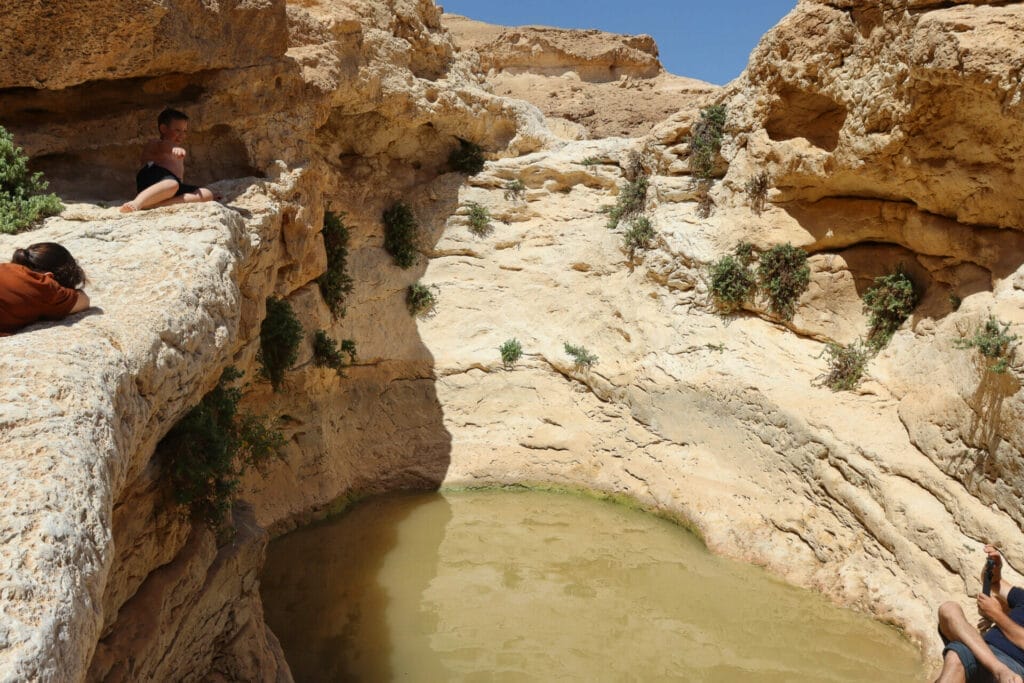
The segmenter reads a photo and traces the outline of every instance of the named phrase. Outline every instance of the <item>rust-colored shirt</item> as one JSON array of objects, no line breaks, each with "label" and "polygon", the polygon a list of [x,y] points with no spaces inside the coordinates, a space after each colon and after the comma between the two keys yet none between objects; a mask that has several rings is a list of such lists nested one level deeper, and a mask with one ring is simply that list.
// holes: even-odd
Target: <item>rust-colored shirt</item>
[{"label": "rust-colored shirt", "polygon": [[41,319],[59,319],[68,315],[77,301],[78,291],[61,285],[49,274],[37,272],[23,266],[11,263],[1,263],[0,268],[0,336],[6,336],[29,324]]}]

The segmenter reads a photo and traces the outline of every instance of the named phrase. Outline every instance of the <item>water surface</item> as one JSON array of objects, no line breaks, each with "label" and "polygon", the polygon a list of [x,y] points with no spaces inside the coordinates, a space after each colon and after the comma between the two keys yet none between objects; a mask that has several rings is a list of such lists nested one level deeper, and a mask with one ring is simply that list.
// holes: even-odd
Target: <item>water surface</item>
[{"label": "water surface", "polygon": [[261,584],[267,619],[282,645],[297,681],[595,681],[792,682],[797,681],[902,682],[923,680],[923,667],[917,651],[893,629],[828,603],[822,596],[785,585],[756,568],[711,555],[694,535],[669,522],[614,504],[567,495],[532,492],[482,491],[453,493],[393,495],[364,501],[341,517],[293,532],[271,543]]}]

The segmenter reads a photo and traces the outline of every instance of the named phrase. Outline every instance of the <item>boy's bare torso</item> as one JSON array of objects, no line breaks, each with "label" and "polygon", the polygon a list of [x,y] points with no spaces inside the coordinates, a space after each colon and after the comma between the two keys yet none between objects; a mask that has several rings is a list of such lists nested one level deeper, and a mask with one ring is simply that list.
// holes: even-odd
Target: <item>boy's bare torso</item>
[{"label": "boy's bare torso", "polygon": [[147,142],[142,152],[141,160],[144,165],[151,163],[158,165],[172,172],[180,179],[184,179],[184,162],[185,154],[184,149],[176,145],[171,140],[152,140]]}]

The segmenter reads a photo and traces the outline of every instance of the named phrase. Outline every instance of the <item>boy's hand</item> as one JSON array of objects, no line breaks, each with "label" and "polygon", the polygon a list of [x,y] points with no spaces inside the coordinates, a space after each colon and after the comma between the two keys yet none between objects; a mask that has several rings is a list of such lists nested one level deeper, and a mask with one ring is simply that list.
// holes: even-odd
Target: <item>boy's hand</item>
[{"label": "boy's hand", "polygon": [[184,158],[186,155],[186,150],[181,147],[173,147],[171,152],[174,157],[180,158]]},{"label": "boy's hand", "polygon": [[996,616],[1004,613],[1003,604],[997,597],[986,595],[982,593],[977,596],[977,606],[979,615],[984,619],[994,622],[996,621]]},{"label": "boy's hand", "polygon": [[992,545],[983,546],[986,557],[993,560],[992,577],[992,588],[998,590],[1001,578],[1001,573],[1002,559],[1000,554],[996,547]]}]

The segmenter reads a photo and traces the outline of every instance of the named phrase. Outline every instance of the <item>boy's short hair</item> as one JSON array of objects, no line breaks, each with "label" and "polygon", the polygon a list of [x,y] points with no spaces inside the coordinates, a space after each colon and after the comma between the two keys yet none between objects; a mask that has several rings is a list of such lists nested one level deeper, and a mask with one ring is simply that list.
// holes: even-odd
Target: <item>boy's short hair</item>
[{"label": "boy's short hair", "polygon": [[188,121],[189,117],[184,113],[178,110],[171,108],[165,108],[158,116],[158,126],[163,125],[170,125],[172,121],[179,120]]}]

